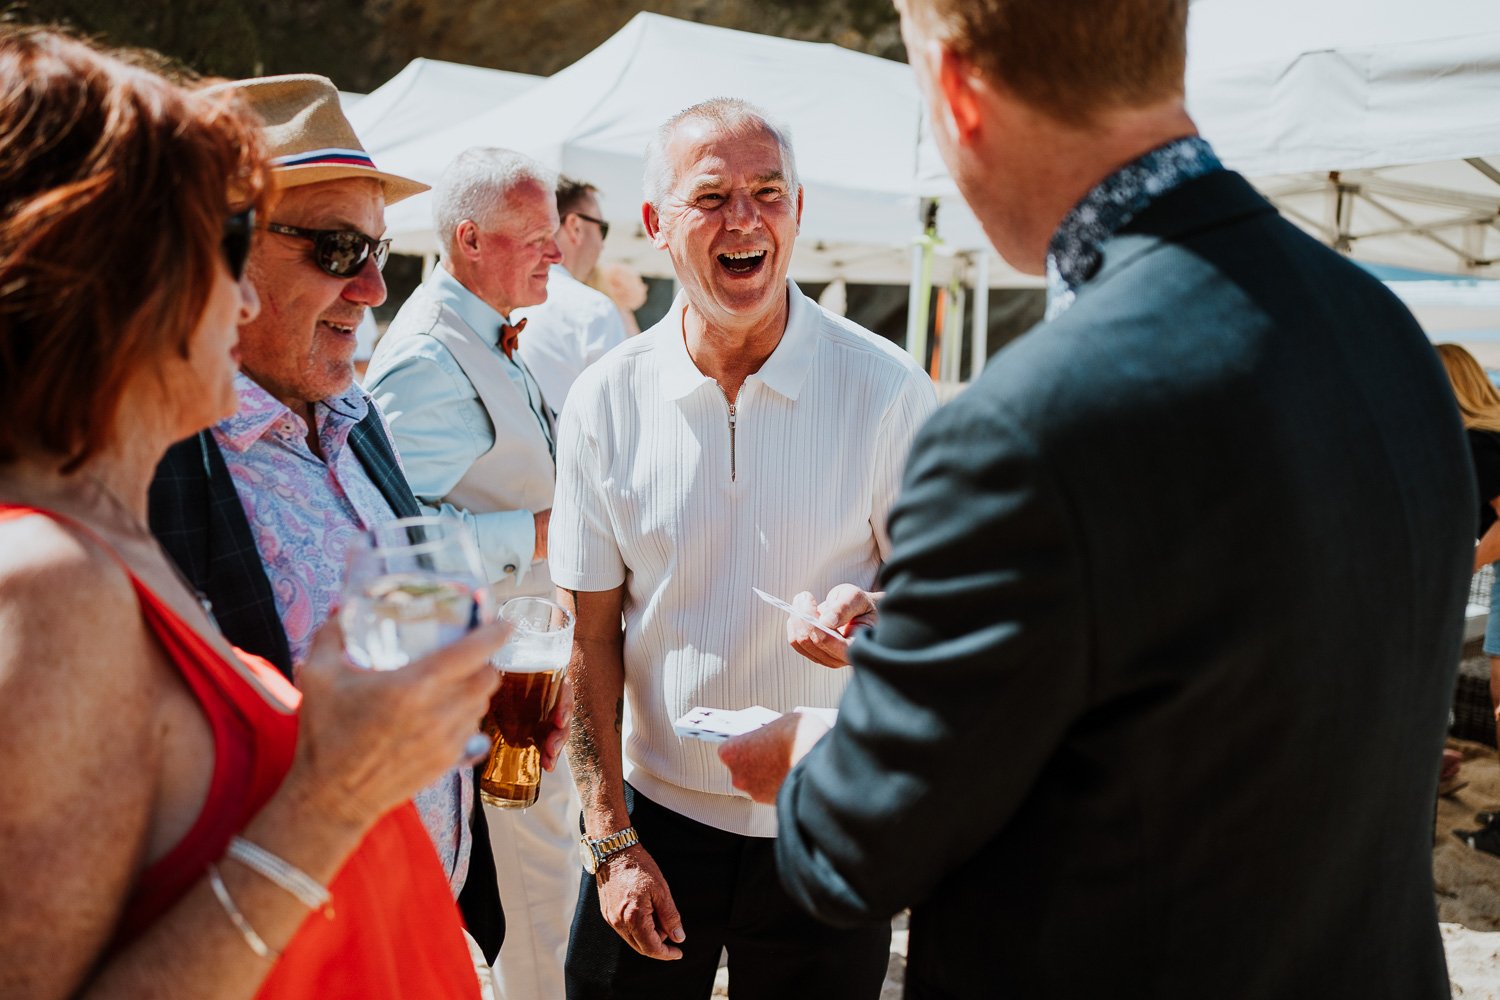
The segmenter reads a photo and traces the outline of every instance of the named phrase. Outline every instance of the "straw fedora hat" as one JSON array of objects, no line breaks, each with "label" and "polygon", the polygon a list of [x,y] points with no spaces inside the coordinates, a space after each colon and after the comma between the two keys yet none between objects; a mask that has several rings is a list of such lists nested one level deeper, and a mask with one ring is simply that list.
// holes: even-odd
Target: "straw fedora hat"
[{"label": "straw fedora hat", "polygon": [[340,108],[338,92],[330,79],[316,74],[296,74],[256,78],[206,87],[206,92],[236,93],[263,120],[263,134],[278,185],[285,188],[348,178],[371,178],[381,181],[387,205],[430,189],[429,185],[378,170]]}]

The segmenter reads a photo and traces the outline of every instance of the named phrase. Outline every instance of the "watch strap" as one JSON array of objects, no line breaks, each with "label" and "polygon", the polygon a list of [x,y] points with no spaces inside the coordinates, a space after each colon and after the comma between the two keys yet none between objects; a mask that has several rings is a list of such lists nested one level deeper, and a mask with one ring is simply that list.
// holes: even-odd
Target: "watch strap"
[{"label": "watch strap", "polygon": [[638,844],[639,838],[635,827],[631,826],[599,838],[585,838],[584,842],[592,854],[596,867],[612,856]]}]

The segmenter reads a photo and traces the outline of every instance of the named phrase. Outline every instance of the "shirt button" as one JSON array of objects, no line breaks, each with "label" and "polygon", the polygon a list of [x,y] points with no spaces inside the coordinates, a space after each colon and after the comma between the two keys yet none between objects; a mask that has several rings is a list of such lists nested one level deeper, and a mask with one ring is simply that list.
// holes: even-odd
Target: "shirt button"
[{"label": "shirt button", "polygon": [[506,564],[503,568],[505,573],[515,573],[518,567],[514,564]]}]

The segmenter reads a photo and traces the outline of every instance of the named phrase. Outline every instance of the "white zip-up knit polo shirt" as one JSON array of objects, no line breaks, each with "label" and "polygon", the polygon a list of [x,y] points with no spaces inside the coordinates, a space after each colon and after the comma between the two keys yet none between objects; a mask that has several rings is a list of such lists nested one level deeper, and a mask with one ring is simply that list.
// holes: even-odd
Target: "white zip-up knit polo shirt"
[{"label": "white zip-up knit polo shirt", "polygon": [[752,586],[787,599],[804,589],[819,597],[840,582],[871,586],[890,544],[884,527],[914,434],[937,405],[931,382],[912,360],[890,343],[819,307],[790,282],[788,321],[782,340],[760,370],[747,378],[732,409],[716,382],[703,375],[689,358],[683,336],[684,297],[652,329],[612,350],[576,381],[558,433],[557,486],[549,535],[549,562],[558,587],[601,592],[625,584],[625,779],[652,800],[699,822],[742,835],[775,836],[775,810],[736,793],[713,745],[675,736],[672,721],[697,705],[735,710],[759,704],[783,713],[798,706],[836,707],[850,673],[816,665],[789,649],[784,615],[754,597]]}]

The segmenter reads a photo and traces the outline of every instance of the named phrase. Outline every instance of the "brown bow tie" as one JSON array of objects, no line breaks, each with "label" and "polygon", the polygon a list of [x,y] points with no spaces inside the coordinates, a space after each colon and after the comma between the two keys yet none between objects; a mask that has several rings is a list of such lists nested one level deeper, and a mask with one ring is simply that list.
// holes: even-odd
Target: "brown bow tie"
[{"label": "brown bow tie", "polygon": [[527,319],[523,318],[513,325],[503,322],[500,326],[499,346],[508,358],[512,359],[519,342],[519,337],[526,325]]}]

